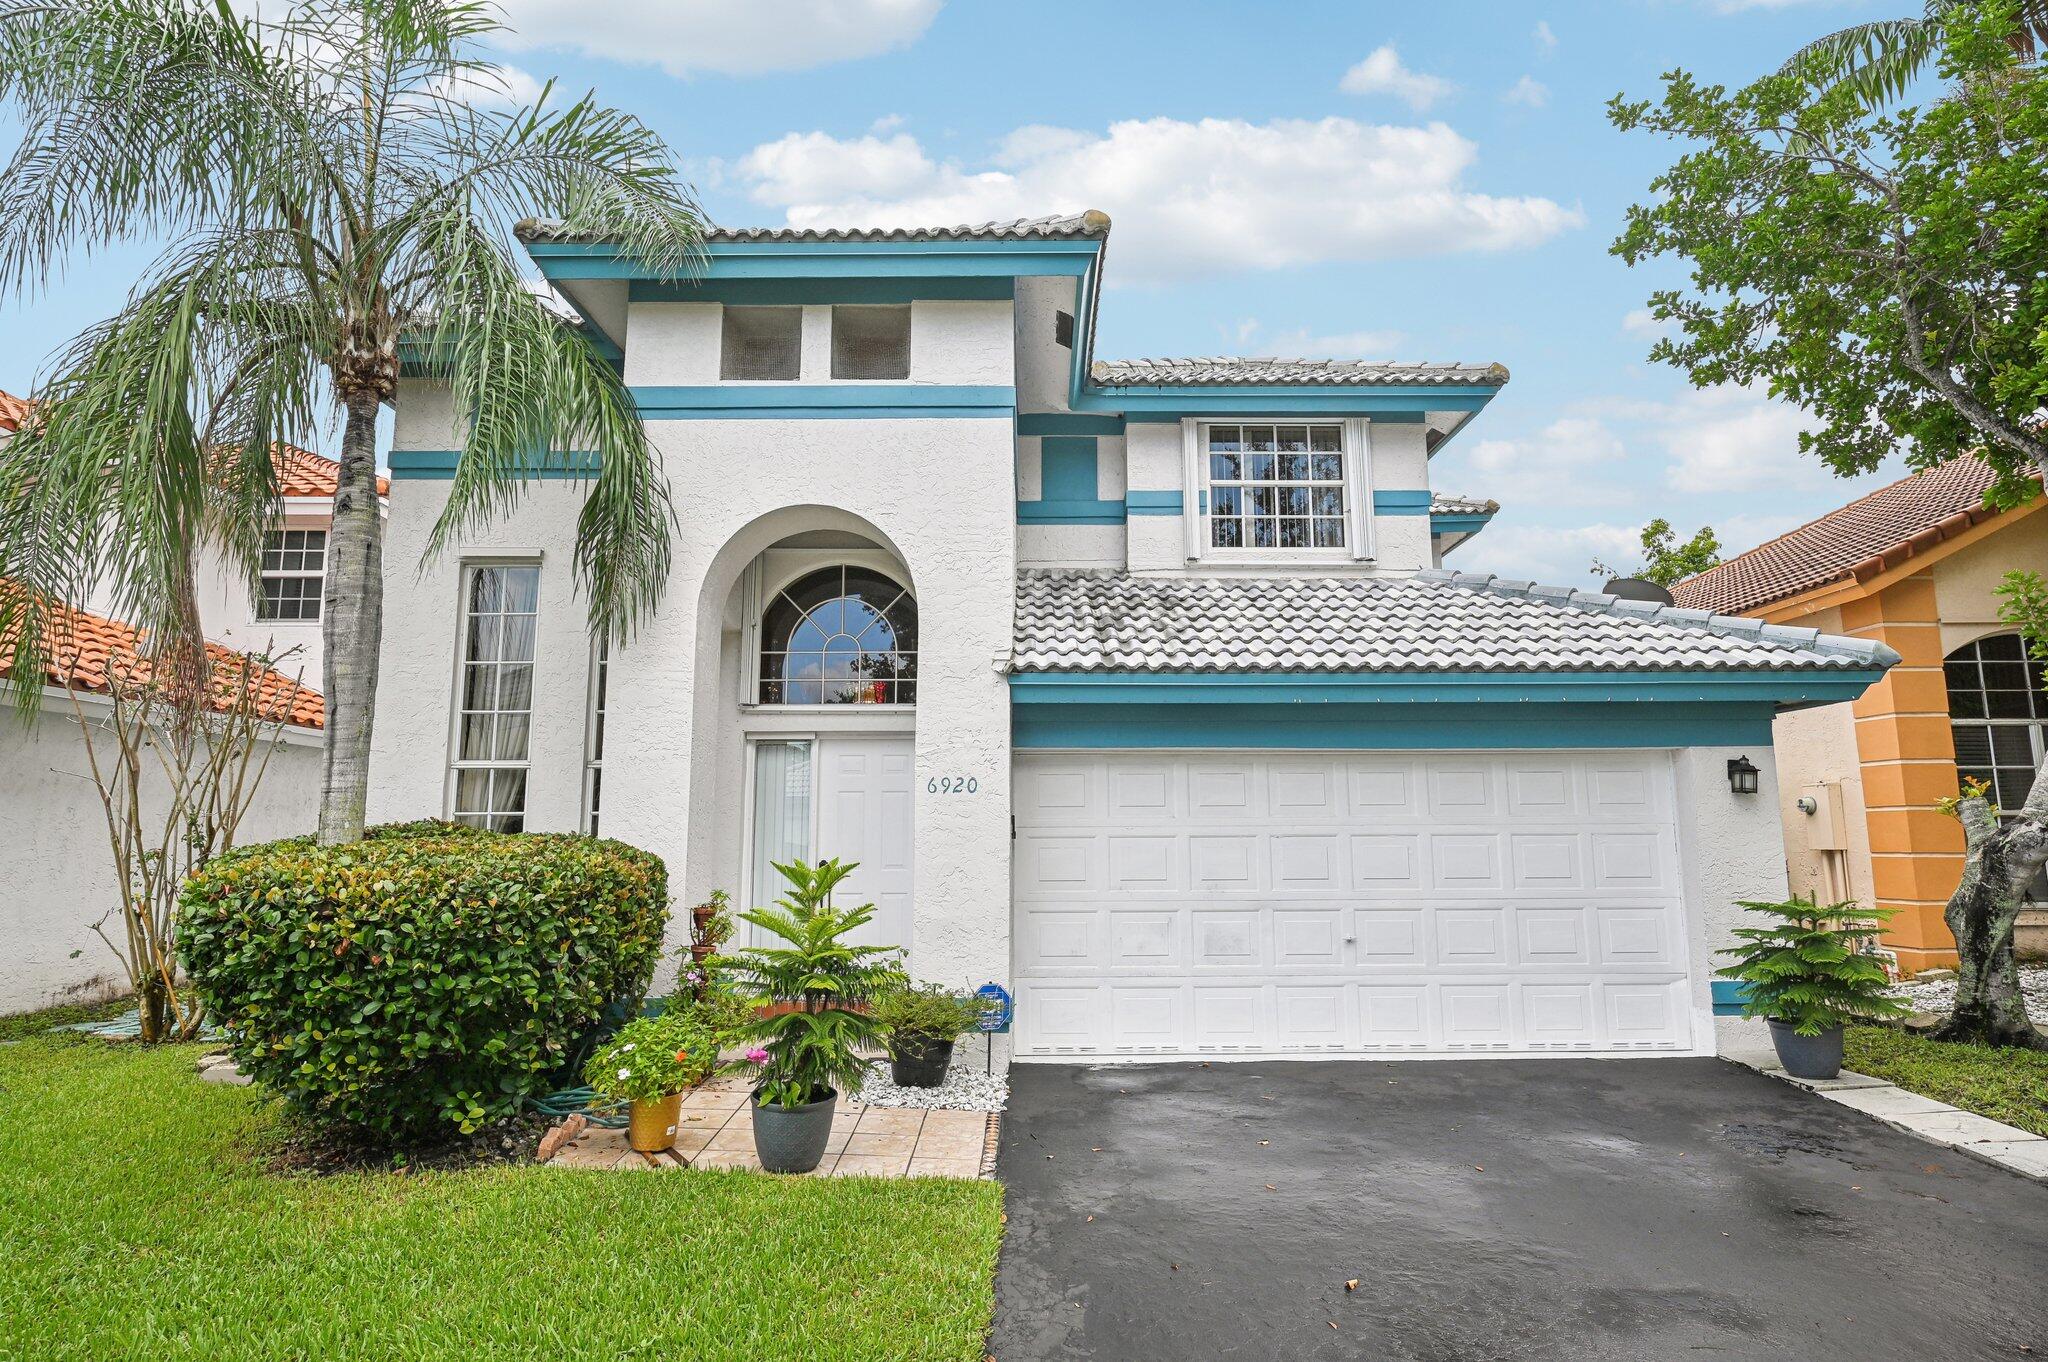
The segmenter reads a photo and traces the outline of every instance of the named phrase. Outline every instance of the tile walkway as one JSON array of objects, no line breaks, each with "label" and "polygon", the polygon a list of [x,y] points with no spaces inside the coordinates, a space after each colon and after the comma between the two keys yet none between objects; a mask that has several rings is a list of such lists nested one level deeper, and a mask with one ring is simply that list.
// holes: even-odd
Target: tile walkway
[{"label": "tile walkway", "polygon": [[[972,1179],[992,1176],[997,1114],[957,1110],[871,1107],[841,1099],[824,1159],[812,1176],[936,1176]],[[659,1155],[643,1155],[630,1150],[626,1131],[592,1127],[557,1151],[550,1163],[561,1167],[642,1170],[670,1167],[759,1169],[753,1142],[747,1087],[743,1079],[718,1079],[704,1085],[684,1097],[674,1148]]]},{"label": "tile walkway", "polygon": [[1888,1081],[1844,1069],[1832,1080],[1811,1080],[1792,1077],[1784,1071],[1772,1051],[1730,1053],[1729,1058],[1935,1144],[1943,1145],[2032,1179],[2048,1182],[2048,1140],[2026,1131],[1897,1087]]}]

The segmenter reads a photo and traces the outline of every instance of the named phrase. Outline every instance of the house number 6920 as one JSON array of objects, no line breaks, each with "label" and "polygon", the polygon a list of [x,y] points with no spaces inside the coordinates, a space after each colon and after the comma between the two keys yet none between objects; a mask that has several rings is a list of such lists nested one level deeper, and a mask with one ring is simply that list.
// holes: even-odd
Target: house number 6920
[{"label": "house number 6920", "polygon": [[946,776],[930,778],[927,783],[927,792],[935,794],[970,795],[978,793],[978,779],[972,776]]}]

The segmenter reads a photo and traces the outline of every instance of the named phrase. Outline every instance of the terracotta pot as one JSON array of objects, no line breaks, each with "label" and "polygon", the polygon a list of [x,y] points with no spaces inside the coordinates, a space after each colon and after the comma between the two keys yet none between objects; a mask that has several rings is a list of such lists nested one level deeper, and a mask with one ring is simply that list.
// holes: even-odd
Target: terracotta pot
[{"label": "terracotta pot", "polygon": [[692,943],[691,948],[693,960],[700,963],[716,953],[716,946],[709,943]]},{"label": "terracotta pot", "polygon": [[671,1149],[679,1122],[683,1094],[677,1093],[654,1099],[637,1099],[631,1102],[629,1120],[629,1145],[635,1152],[656,1153]]}]

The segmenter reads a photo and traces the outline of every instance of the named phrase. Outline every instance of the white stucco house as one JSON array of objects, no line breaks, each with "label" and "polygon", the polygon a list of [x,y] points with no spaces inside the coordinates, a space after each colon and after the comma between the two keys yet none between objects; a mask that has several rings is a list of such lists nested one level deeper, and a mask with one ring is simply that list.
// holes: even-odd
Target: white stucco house
[{"label": "white stucco house", "polygon": [[[379,821],[438,814],[509,828],[600,831],[662,854],[682,902],[724,887],[747,903],[776,893],[769,862],[797,855],[857,859],[856,892],[880,905],[875,939],[906,946],[916,975],[960,986],[999,980],[1016,995],[1016,1059],[1714,1053],[1711,952],[1727,943],[1736,899],[1783,895],[1786,878],[1770,748],[1775,713],[1856,696],[1897,659],[1881,644],[1441,570],[1441,556],[1497,508],[1433,492],[1430,457],[1479,415],[1509,377],[1501,366],[1250,359],[1103,361],[1092,355],[1110,223],[1094,214],[933,230],[722,230],[710,236],[701,278],[658,279],[602,239],[571,239],[542,222],[521,229],[534,262],[621,368],[665,464],[680,521],[674,570],[658,614],[609,657],[592,648],[570,570],[580,482],[541,480],[511,514],[415,572],[464,436],[444,389],[422,376],[403,382],[391,465],[389,580],[370,812]],[[1757,793],[1736,793],[1730,767],[1756,769]]]}]

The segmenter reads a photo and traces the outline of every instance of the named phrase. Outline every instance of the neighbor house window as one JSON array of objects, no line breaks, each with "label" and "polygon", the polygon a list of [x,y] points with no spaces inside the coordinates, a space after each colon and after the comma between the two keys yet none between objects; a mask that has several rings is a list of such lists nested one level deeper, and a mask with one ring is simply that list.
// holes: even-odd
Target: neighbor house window
[{"label": "neighbor house window", "polygon": [[907,305],[835,305],[832,309],[831,376],[835,379],[866,380],[899,380],[908,379],[911,323],[911,308]]},{"label": "neighbor house window", "polygon": [[531,718],[539,567],[531,564],[494,564],[469,567],[465,583],[453,808],[455,821],[506,832],[523,831]]},{"label": "neighbor house window", "polygon": [[[2025,641],[2020,634],[2008,633],[1980,639],[1950,653],[1944,663],[1949,708],[1959,779],[1986,782],[1990,796],[2010,817],[2019,811],[2048,750],[2048,699],[2042,692],[2042,664],[2028,659]],[[2048,901],[2048,877],[2037,876],[2027,895],[2034,902]]]},{"label": "neighbor house window", "polygon": [[1209,548],[1231,550],[1343,549],[1347,546],[1346,469],[1342,423],[1277,424],[1243,423],[1205,426],[1208,491]]},{"label": "neighbor house window", "polygon": [[722,380],[765,381],[796,381],[800,375],[802,308],[794,306],[729,306],[723,308],[720,366]]},{"label": "neighbor house window", "polygon": [[257,619],[271,621],[318,621],[320,614],[324,577],[324,558],[327,536],[324,530],[273,530],[266,533],[261,562]]},{"label": "neighbor house window", "polygon": [[584,797],[584,830],[591,836],[599,836],[602,771],[608,677],[608,644],[600,638],[593,651],[589,714],[586,742]]},{"label": "neighbor house window", "polygon": [[854,566],[835,566],[803,576],[776,593],[762,615],[758,700],[764,704],[911,704],[915,699],[917,614],[910,591],[881,573]]}]

